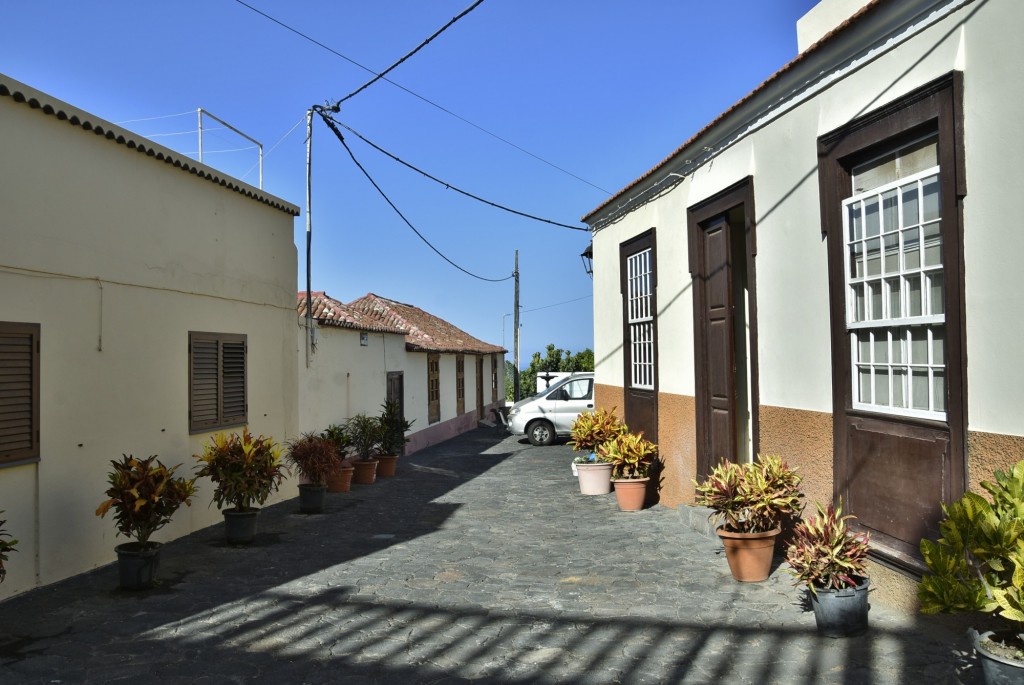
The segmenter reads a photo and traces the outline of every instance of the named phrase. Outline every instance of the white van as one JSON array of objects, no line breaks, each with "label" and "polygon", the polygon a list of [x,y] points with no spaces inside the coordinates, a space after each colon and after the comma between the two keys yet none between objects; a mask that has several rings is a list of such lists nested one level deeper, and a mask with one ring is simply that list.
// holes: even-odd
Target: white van
[{"label": "white van", "polygon": [[550,387],[532,396],[515,403],[508,412],[508,429],[511,434],[526,435],[531,443],[538,446],[550,445],[557,437],[569,437],[572,424],[580,413],[594,408],[594,372],[583,372],[573,374],[552,383]]}]

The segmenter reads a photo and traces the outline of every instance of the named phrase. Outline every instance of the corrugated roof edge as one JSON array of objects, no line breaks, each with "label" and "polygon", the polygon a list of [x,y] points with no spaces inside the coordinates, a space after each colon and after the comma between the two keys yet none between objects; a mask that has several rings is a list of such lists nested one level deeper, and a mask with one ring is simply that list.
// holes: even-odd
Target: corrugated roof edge
[{"label": "corrugated roof edge", "polygon": [[300,212],[299,207],[200,163],[96,116],[78,109],[54,97],[30,87],[0,72],[0,96],[9,97],[15,102],[23,104],[76,126],[181,169],[291,215],[298,216]]},{"label": "corrugated roof edge", "polygon": [[680,154],[699,139],[715,128],[732,113],[755,97],[783,75],[836,36],[844,31],[882,4],[883,0],[873,0],[866,5],[774,73],[750,92],[702,128],[656,165],[614,194],[581,218],[582,222],[590,224],[589,220],[627,192],[639,185]]}]

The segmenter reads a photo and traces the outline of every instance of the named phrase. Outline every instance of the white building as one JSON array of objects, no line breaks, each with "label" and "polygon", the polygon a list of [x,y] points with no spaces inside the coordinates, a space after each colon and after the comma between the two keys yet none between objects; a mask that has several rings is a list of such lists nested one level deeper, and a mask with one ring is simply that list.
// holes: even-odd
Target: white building
[{"label": "white building", "polygon": [[1024,367],[1014,355],[1024,337],[1024,296],[1015,281],[1024,241],[1004,203],[1019,192],[1024,136],[1017,121],[1022,95],[1024,5],[1010,0],[824,0],[801,20],[799,55],[642,176],[583,218],[593,229],[595,348],[598,405],[624,407],[625,422],[659,441],[665,465],[662,503],[693,503],[693,479],[703,477],[720,459],[749,460],[757,454],[778,453],[800,468],[810,499],[840,498],[872,536],[875,559],[896,572],[875,584],[913,591],[912,577],[921,568],[918,541],[936,535],[941,506],[1024,456]]},{"label": "white building", "polygon": [[[282,440],[298,433],[295,315],[296,252],[292,241],[294,206],[0,74],[0,410],[0,505],[10,533],[20,541],[0,590],[0,599],[113,561],[116,529],[111,519],[92,515],[106,490],[110,461],[128,452],[143,457],[156,453],[167,465],[183,464],[182,473],[193,471],[193,456],[217,429],[250,430]],[[208,507],[213,486],[202,482],[194,505],[180,510],[156,538],[164,542],[222,520],[216,507]],[[274,501],[294,496],[296,488],[288,483]]]}]

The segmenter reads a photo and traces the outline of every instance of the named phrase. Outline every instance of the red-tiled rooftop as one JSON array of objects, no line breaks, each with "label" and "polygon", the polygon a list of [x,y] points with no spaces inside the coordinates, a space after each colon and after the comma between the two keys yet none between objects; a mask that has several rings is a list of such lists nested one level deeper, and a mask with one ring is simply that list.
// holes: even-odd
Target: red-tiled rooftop
[{"label": "red-tiled rooftop", "polygon": [[[390,325],[340,302],[328,296],[324,290],[311,292],[312,316],[322,326],[333,326],[371,332],[405,334],[407,330],[397,325]],[[307,315],[306,294],[303,290],[297,294],[297,312],[302,319]]]},{"label": "red-tiled rooftop", "polygon": [[381,325],[399,327],[405,330],[407,350],[453,353],[467,352],[480,354],[503,353],[508,352],[504,348],[481,341],[442,319],[411,305],[398,302],[370,293],[350,303],[348,307],[378,321]]}]

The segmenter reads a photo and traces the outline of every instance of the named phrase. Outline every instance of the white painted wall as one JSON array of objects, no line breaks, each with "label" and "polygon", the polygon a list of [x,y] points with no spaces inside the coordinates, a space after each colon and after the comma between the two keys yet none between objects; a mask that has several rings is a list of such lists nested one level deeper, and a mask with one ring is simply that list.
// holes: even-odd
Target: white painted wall
[{"label": "white painted wall", "polygon": [[386,397],[386,380],[388,371],[401,371],[406,358],[404,334],[367,332],[367,346],[360,345],[360,331],[332,326],[316,327],[317,347],[307,368],[304,341],[304,321],[297,328],[299,352],[297,356],[299,384],[300,424],[302,431],[321,431],[330,424],[341,423],[359,413],[378,415]]},{"label": "white painted wall", "polygon": [[[975,0],[956,10],[958,3],[935,2],[937,12],[920,15],[942,17],[944,5],[954,10],[918,32],[903,33],[878,47],[837,44],[826,50],[857,52],[855,61],[827,77],[828,87],[809,87],[802,100],[771,96],[769,109],[743,120],[743,108],[720,128],[750,129],[748,134],[727,136],[736,142],[681,183],[599,230],[594,236],[594,302],[596,374],[598,384],[623,385],[622,318],[618,263],[619,244],[653,226],[657,228],[660,380],[661,391],[694,395],[692,293],[688,269],[686,208],[724,189],[750,172],[754,178],[758,244],[757,261],[760,391],[762,404],[830,412],[832,408],[827,262],[821,228],[815,139],[953,70],[964,71],[967,196],[964,205],[964,238],[970,429],[1024,436],[1024,366],[1012,353],[1024,338],[1024,292],[1018,284],[1019,262],[1024,252],[1024,232],[1016,229],[1012,202],[1018,193],[1019,160],[1024,154],[1024,137],[1015,119],[1020,104],[1019,65],[1024,63],[1024,48],[1015,35],[1024,18],[1024,4]],[[657,171],[651,180],[663,179],[667,172]]]},{"label": "white painted wall", "polygon": [[[116,539],[113,520],[92,515],[103,497],[110,460],[129,452],[141,457],[156,453],[168,465],[183,463],[182,472],[193,470],[193,458],[211,434],[188,434],[188,331],[213,331],[248,335],[248,408],[251,430],[284,441],[298,429],[295,320],[296,251],[292,242],[293,206],[285,212],[5,97],[0,99],[0,198],[5,218],[0,223],[0,320],[41,324],[41,457],[38,464],[0,468],[0,508],[6,509],[7,529],[21,541],[0,591],[0,599],[113,561]],[[197,500],[154,537],[163,542],[222,520],[210,502],[213,486],[201,481]],[[294,496],[294,484],[288,483],[274,501]]]}]

